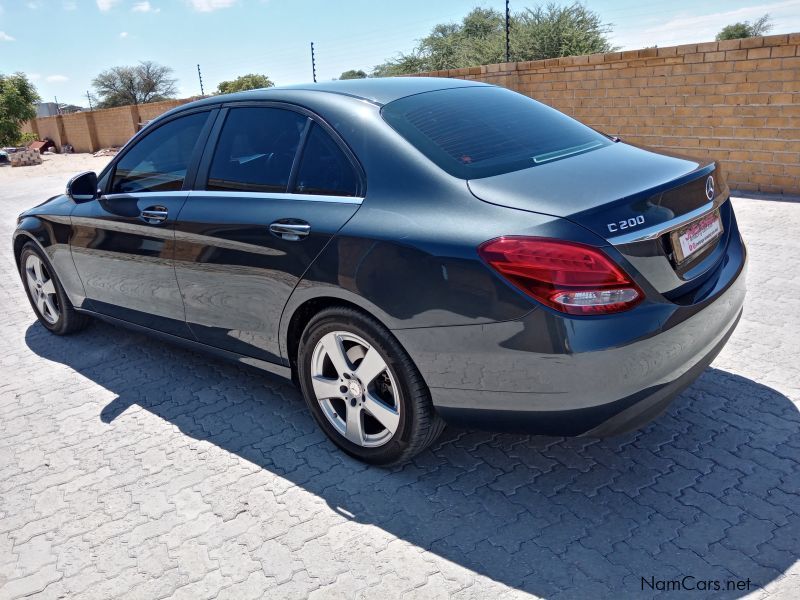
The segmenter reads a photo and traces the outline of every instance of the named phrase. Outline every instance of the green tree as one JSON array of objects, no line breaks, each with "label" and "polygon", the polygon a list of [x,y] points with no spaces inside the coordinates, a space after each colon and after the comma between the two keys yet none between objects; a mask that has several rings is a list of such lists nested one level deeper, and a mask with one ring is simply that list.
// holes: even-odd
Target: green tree
[{"label": "green tree", "polygon": [[[428,36],[422,39],[411,53],[399,55],[373,69],[373,76],[387,76],[505,62],[505,20],[503,14],[494,9],[474,8],[461,22],[436,25]],[[510,21],[511,61],[537,60],[571,55],[607,52],[614,49],[607,40],[612,26],[603,22],[597,13],[576,2],[568,6],[552,4],[523,11],[512,15]]]},{"label": "green tree", "polygon": [[174,73],[171,68],[163,66],[151,61],[142,61],[138,65],[114,67],[100,73],[92,82],[99,100],[98,107],[104,108],[161,101],[175,96],[177,91],[175,86],[176,80],[170,76]]},{"label": "green tree", "polygon": [[34,86],[22,72],[7,76],[0,73],[0,146],[9,146],[18,144],[23,136],[21,129],[22,124],[36,116],[35,104],[40,98]]},{"label": "green tree", "polygon": [[355,70],[351,69],[344,72],[340,75],[339,79],[342,80],[360,79],[367,78],[367,73],[362,70]]},{"label": "green tree", "polygon": [[274,84],[267,76],[259,74],[247,74],[230,81],[224,81],[219,84],[217,88],[217,94],[224,94],[255,89],[259,89],[273,87]]},{"label": "green tree", "polygon": [[611,26],[602,22],[598,14],[577,3],[566,7],[561,7],[551,4],[533,9],[527,9],[517,17],[518,27],[512,40],[513,48],[519,58],[513,60],[539,60],[549,58],[610,52],[614,50],[607,37],[611,30]]},{"label": "green tree", "polygon": [[717,34],[716,39],[718,41],[744,38],[762,36],[771,30],[773,26],[770,22],[769,14],[765,14],[760,18],[752,23],[748,21],[734,23],[725,27]]}]

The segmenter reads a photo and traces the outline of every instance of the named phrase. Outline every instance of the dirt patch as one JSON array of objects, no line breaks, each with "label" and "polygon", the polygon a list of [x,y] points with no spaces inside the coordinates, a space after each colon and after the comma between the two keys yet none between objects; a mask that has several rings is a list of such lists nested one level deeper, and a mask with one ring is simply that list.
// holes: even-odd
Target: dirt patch
[{"label": "dirt patch", "polygon": [[87,154],[67,154],[63,155],[55,154],[48,154],[42,155],[43,164],[39,165],[12,168],[8,165],[0,165],[0,182],[18,181],[45,175],[51,175],[64,174],[68,180],[72,175],[85,171],[94,171],[99,173],[113,157],[108,156],[97,157]]}]

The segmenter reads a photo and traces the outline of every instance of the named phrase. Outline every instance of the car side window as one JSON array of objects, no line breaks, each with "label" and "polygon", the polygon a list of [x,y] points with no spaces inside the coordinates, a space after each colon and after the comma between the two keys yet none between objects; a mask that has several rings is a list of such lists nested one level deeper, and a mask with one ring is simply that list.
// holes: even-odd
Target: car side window
[{"label": "car side window", "polygon": [[322,127],[314,123],[307,139],[303,152],[294,190],[295,193],[338,196],[356,196],[358,192],[358,177],[350,161],[340,147]]},{"label": "car side window", "polygon": [[139,141],[125,153],[115,167],[110,193],[131,193],[177,191],[181,189],[194,148],[210,113],[206,112],[199,112],[175,119],[159,127]]},{"label": "car side window", "polygon": [[231,108],[223,127],[211,162],[206,189],[255,192],[286,192],[293,163],[300,139],[308,118],[293,111],[276,108]]}]

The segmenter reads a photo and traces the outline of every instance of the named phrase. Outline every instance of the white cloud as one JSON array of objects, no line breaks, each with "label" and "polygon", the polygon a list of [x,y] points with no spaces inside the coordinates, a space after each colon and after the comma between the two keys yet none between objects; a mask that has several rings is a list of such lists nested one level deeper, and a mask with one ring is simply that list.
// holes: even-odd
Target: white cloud
[{"label": "white cloud", "polygon": [[768,12],[775,27],[773,33],[796,29],[799,21],[797,7],[800,7],[800,0],[786,0],[781,2],[767,3],[741,7],[736,9],[704,14],[696,12],[679,14],[674,17],[650,26],[640,26],[626,30],[621,29],[615,32],[612,42],[626,48],[641,48],[655,44],[662,46],[693,43],[713,40],[718,32],[726,25],[736,22],[748,20],[753,21]]},{"label": "white cloud", "polygon": [[68,77],[60,74],[56,74],[54,75],[50,75],[45,78],[45,81],[52,83],[60,83],[68,81],[69,79]]},{"label": "white cloud", "polygon": [[119,37],[123,39],[127,38],[129,36],[128,32],[122,31],[124,32],[120,32]]},{"label": "white cloud", "polygon": [[99,10],[105,12],[110,10],[117,4],[118,4],[120,0],[96,0],[96,3]]},{"label": "white cloud", "polygon": [[3,31],[0,31],[0,41],[10,42],[15,40],[16,39]]},{"label": "white cloud", "polygon": [[721,22],[745,20],[754,17],[759,17],[766,11],[800,5],[800,0],[789,0],[791,1],[769,4],[743,7],[733,10],[702,15],[694,15],[674,18],[659,26],[646,30],[651,33],[664,32],[670,33],[674,31],[686,28],[696,28],[706,26],[716,31]]},{"label": "white cloud", "polygon": [[132,8],[132,12],[151,13],[159,13],[161,9],[159,8],[154,8],[149,1],[139,1],[141,2],[136,2]]},{"label": "white cloud", "polygon": [[211,12],[220,9],[228,8],[234,5],[237,0],[187,0],[190,5],[197,11],[202,12]]}]

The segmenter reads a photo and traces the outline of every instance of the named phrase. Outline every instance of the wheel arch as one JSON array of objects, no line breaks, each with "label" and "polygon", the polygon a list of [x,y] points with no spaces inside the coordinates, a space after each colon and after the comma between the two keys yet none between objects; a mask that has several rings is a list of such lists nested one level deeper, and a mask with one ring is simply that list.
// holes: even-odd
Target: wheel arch
[{"label": "wheel arch", "polygon": [[27,242],[34,242],[46,255],[46,249],[51,243],[52,239],[47,229],[42,222],[34,217],[27,217],[18,226],[13,236],[13,253],[17,268],[19,269],[22,249]]},{"label": "wheel arch", "polygon": [[321,311],[333,307],[341,307],[354,309],[377,321],[388,329],[387,318],[378,307],[374,306],[360,298],[345,294],[343,290],[337,289],[316,295],[304,294],[302,299],[292,298],[285,308],[281,320],[281,351],[283,356],[288,363],[292,371],[292,378],[296,383],[297,373],[297,356],[300,339],[305,328],[312,318]]},{"label": "wheel arch", "polygon": [[83,305],[85,298],[84,287],[73,261],[68,239],[69,231],[68,221],[53,223],[48,220],[31,215],[22,218],[12,236],[12,248],[16,267],[19,272],[22,249],[26,243],[32,242],[47,260],[54,273],[58,278],[72,304],[79,308]]},{"label": "wheel arch", "polygon": [[[375,464],[392,464],[406,460],[429,446],[439,436],[445,425],[432,403],[429,388],[414,359],[384,322],[358,303],[338,296],[320,295],[298,304],[289,319],[287,344],[293,351],[289,356],[292,364],[292,378],[301,390],[309,409],[320,426],[333,442],[347,453],[367,462]],[[308,364],[298,364],[297,356],[302,333],[314,316],[331,307],[343,308],[352,313],[357,312],[372,322],[371,330],[377,325],[388,328],[385,336],[379,336],[380,343],[394,349],[388,357],[397,361],[396,367],[406,374],[406,378],[397,384],[402,386],[400,399],[405,399],[405,416],[400,412],[400,422],[405,424],[400,432],[393,431],[390,439],[379,446],[364,448],[342,438],[345,434],[334,427],[330,418],[325,418],[313,388],[313,374],[307,371]],[[354,398],[349,406],[358,406]],[[377,452],[377,454],[363,454],[366,452]],[[388,361],[383,367],[390,367]],[[399,355],[396,350],[399,345]]]}]

